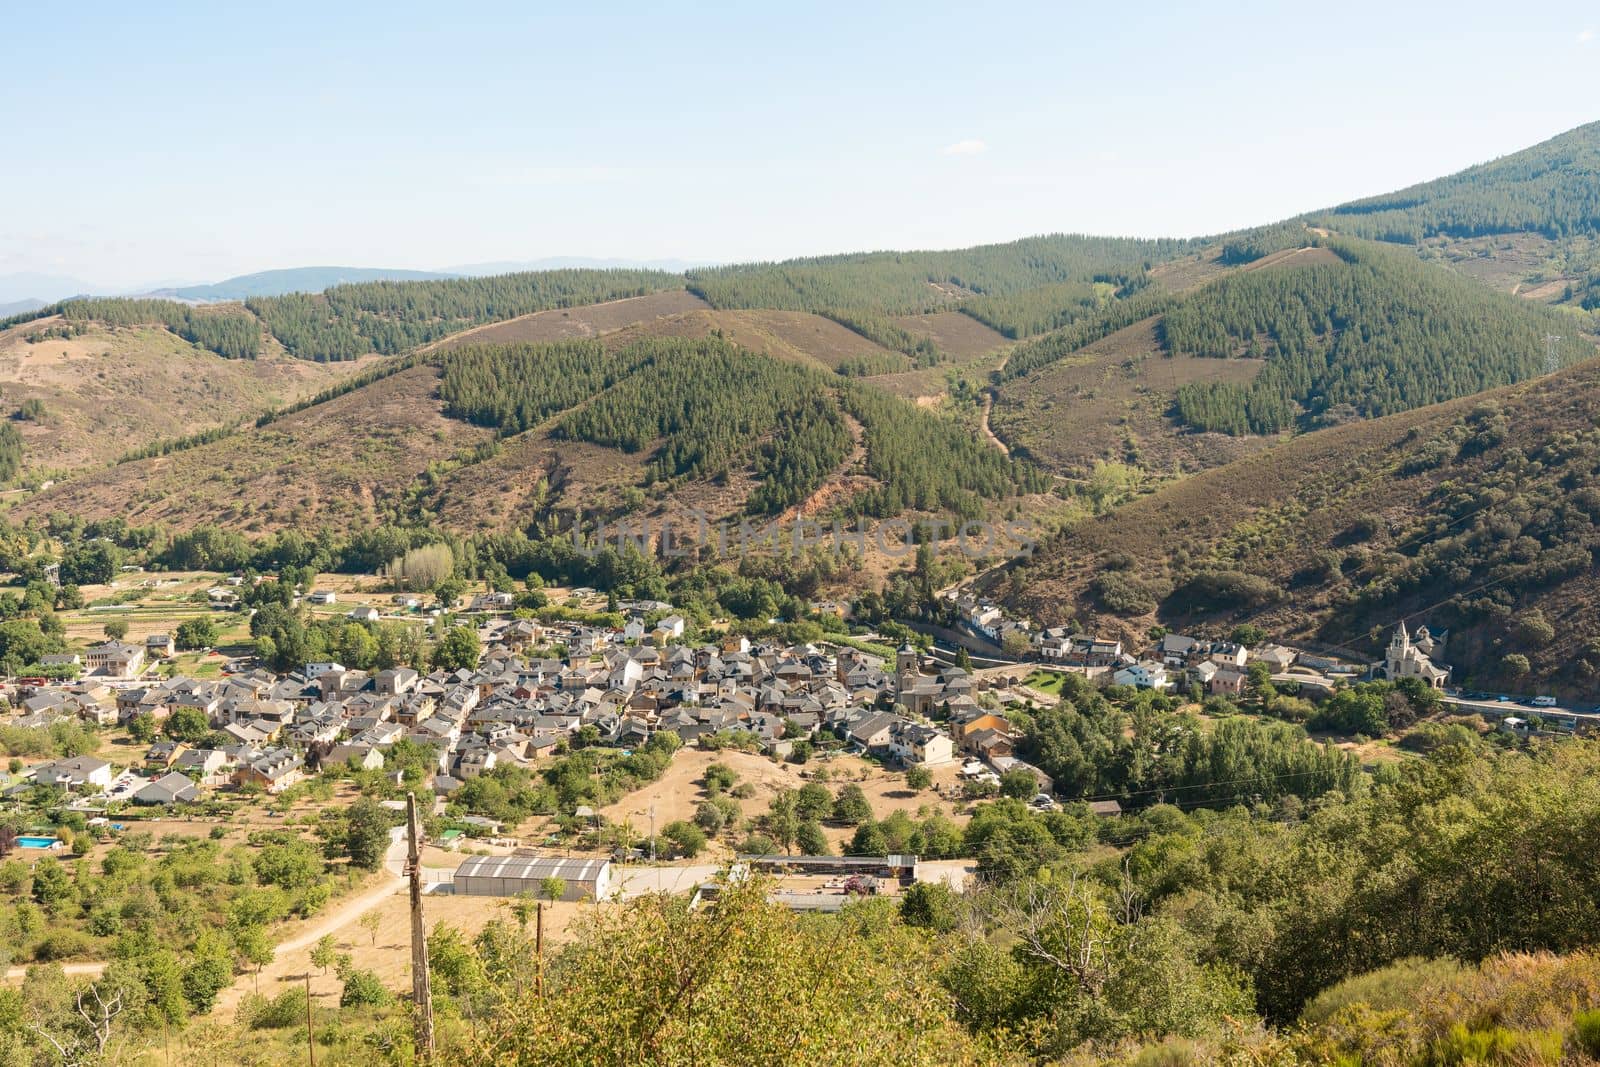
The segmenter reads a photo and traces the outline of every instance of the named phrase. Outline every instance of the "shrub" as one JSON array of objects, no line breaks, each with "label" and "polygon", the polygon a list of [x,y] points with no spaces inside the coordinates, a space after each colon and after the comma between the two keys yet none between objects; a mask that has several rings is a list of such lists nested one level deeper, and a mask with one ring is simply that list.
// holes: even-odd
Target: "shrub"
[{"label": "shrub", "polygon": [[1109,612],[1125,615],[1143,615],[1155,610],[1156,604],[1154,596],[1142,583],[1119,572],[1106,572],[1096,577],[1091,584],[1090,589],[1100,607]]},{"label": "shrub", "polygon": [[1343,1011],[1357,1005],[1363,1005],[1377,1011],[1408,1009],[1414,1005],[1423,990],[1443,987],[1457,980],[1464,972],[1462,965],[1455,960],[1409,957],[1377,970],[1342,981],[1324,990],[1307,1004],[1300,1016],[1302,1024],[1313,1025],[1324,1023]]},{"label": "shrub", "polygon": [[1210,610],[1223,607],[1256,607],[1274,603],[1282,598],[1283,593],[1274,583],[1263,577],[1242,572],[1218,570],[1199,572],[1174,593],[1174,607],[1180,610]]},{"label": "shrub", "polygon": [[694,823],[707,834],[713,835],[719,832],[724,826],[727,820],[722,808],[710,800],[703,802],[697,807],[694,818]]},{"label": "shrub", "polygon": [[913,883],[900,898],[900,916],[907,925],[945,932],[955,929],[958,918],[958,895],[944,882]]},{"label": "shrub", "polygon": [[704,783],[707,793],[713,796],[732,789],[737,780],[737,775],[730,767],[721,763],[712,763],[706,769],[704,776]]},{"label": "shrub", "polygon": [[349,968],[343,973],[343,988],[340,999],[340,1007],[381,1006],[389,1004],[394,996],[371,971]]},{"label": "shrub", "polygon": [[1209,1057],[1203,1054],[1193,1042],[1179,1038],[1169,1038],[1161,1044],[1147,1047],[1141,1050],[1132,1062],[1132,1067],[1196,1067],[1209,1061]]},{"label": "shrub", "polygon": [[750,834],[739,843],[737,850],[740,854],[749,855],[773,855],[778,851],[775,842],[770,838],[761,834]]},{"label": "shrub", "polygon": [[676,854],[688,858],[696,856],[706,847],[707,837],[704,831],[693,822],[679,820],[667,824],[662,833],[663,838],[670,843]]},{"label": "shrub", "polygon": [[1572,1022],[1573,1043],[1586,1055],[1592,1059],[1600,1059],[1600,1008],[1577,1012],[1574,1016]]},{"label": "shrub", "polygon": [[37,945],[34,951],[35,959],[41,962],[61,960],[79,956],[90,956],[95,954],[96,946],[92,937],[85,933],[70,929],[59,929],[51,932]]},{"label": "shrub", "polygon": [[298,1025],[307,1018],[307,998],[304,988],[290,987],[271,999],[257,996],[246,997],[240,1007],[240,1018],[249,1029],[282,1029]]}]

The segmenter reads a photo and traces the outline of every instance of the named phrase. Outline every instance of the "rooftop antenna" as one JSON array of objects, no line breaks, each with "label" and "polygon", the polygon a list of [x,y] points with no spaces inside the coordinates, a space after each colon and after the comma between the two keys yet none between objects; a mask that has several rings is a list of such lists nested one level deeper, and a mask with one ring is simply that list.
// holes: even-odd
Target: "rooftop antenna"
[{"label": "rooftop antenna", "polygon": [[1563,338],[1559,335],[1547,334],[1545,338],[1546,347],[1545,366],[1545,374],[1555,373],[1560,368],[1559,357],[1556,346]]}]

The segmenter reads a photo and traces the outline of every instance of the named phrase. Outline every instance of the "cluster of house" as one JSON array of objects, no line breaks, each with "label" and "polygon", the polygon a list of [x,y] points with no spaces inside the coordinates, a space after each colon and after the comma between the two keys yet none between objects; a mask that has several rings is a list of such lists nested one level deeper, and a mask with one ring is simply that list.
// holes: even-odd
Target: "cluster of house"
[{"label": "cluster of house", "polygon": [[[528,764],[579,734],[623,748],[637,747],[658,732],[672,732],[685,744],[722,731],[751,734],[764,750],[784,757],[802,739],[837,739],[858,750],[909,766],[951,764],[961,754],[983,761],[997,775],[1016,766],[1010,725],[978,703],[980,683],[958,667],[924,674],[916,650],[902,646],[892,667],[865,652],[832,646],[759,644],[737,635],[709,644],[681,644],[685,619],[655,611],[635,614],[622,629],[487,616],[478,630],[484,650],[476,667],[422,674],[404,666],[370,673],[323,661],[282,676],[259,668],[212,681],[183,677],[111,687],[94,680],[22,691],[21,712],[32,726],[76,716],[107,725],[147,716],[157,727],[184,707],[201,712],[212,732],[209,745],[157,740],[144,755],[143,769],[153,780],[131,799],[152,803],[187,802],[209,788],[234,785],[278,794],[328,763],[371,769],[384,767],[386,750],[403,739],[424,743],[434,754],[435,791],[446,794],[498,764]],[[30,779],[90,792],[100,785],[98,774],[55,777],[55,764],[32,769]],[[567,649],[560,659],[542,654],[555,645]]]},{"label": "cluster of house", "polygon": [[1162,690],[1196,684],[1209,694],[1236,696],[1244,691],[1247,664],[1264,661],[1275,674],[1294,664],[1299,654],[1278,644],[1265,644],[1251,650],[1238,642],[1167,633],[1137,656],[1127,651],[1120,639],[1071,632],[1063,628],[1041,630],[1036,646],[1042,658],[1096,676],[1108,675],[1112,684]]},{"label": "cluster of house", "polygon": [[999,605],[968,590],[957,590],[946,595],[954,603],[961,625],[973,633],[996,645],[1004,645],[1007,637],[1013,633],[1019,634],[1031,645],[1036,645],[1037,637],[1027,621],[1009,617]]}]

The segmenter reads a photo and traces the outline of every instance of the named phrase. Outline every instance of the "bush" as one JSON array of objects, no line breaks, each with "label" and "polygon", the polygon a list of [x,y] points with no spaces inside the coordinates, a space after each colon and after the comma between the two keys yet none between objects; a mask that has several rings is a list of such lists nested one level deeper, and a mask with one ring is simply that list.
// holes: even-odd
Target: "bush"
[{"label": "bush", "polygon": [[773,855],[778,851],[775,842],[770,838],[761,834],[750,834],[740,842],[736,851],[741,854],[748,855]]},{"label": "bush", "polygon": [[722,808],[711,800],[703,802],[697,807],[694,818],[694,823],[708,835],[714,835],[722,829],[726,823],[726,817]]},{"label": "bush", "polygon": [[1259,607],[1281,600],[1283,593],[1274,583],[1263,577],[1242,572],[1221,570],[1200,572],[1174,592],[1172,608],[1181,611],[1201,611],[1222,608]]},{"label": "bush", "polygon": [[299,987],[290,987],[271,999],[258,996],[248,996],[241,1002],[240,1019],[249,1029],[282,1029],[298,1025],[307,1019],[307,998],[305,990]]},{"label": "bush", "polygon": [[1124,615],[1143,615],[1155,610],[1156,602],[1153,594],[1142,583],[1119,572],[1106,572],[1096,577],[1091,584],[1090,589],[1100,607],[1109,612]]},{"label": "bush", "polygon": [[713,796],[732,789],[737,780],[737,774],[727,765],[720,763],[712,763],[706,769],[703,780],[707,793]]},{"label": "bush", "polygon": [[948,885],[942,882],[919,883],[911,885],[900,898],[900,916],[907,925],[942,932],[953,930],[957,926],[959,897]]},{"label": "bush", "polygon": [[1458,980],[1464,973],[1462,965],[1455,960],[1409,957],[1380,969],[1342,981],[1324,990],[1311,1000],[1302,1011],[1300,1021],[1307,1025],[1318,1025],[1355,1006],[1364,1006],[1378,1012],[1412,1009],[1422,991],[1447,986]]},{"label": "bush", "polygon": [[690,859],[703,851],[707,843],[707,837],[704,831],[693,822],[679,820],[667,824],[662,833],[663,838],[670,844],[677,855]]},{"label": "bush", "polygon": [[37,945],[34,951],[35,960],[46,962],[96,955],[96,945],[93,938],[87,934],[73,929],[59,929],[51,932]]},{"label": "bush", "polygon": [[1600,1008],[1575,1013],[1572,1022],[1573,1044],[1591,1059],[1600,1059]]},{"label": "bush", "polygon": [[340,999],[340,1007],[383,1006],[393,1001],[393,995],[371,971],[351,968],[345,971],[343,977],[343,988]]}]

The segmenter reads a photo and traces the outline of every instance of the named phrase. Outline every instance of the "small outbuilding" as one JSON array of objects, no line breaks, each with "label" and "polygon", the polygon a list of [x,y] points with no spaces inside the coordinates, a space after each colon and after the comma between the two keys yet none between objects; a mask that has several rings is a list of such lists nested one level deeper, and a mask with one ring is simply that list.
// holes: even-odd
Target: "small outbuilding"
[{"label": "small outbuilding", "polygon": [[466,860],[457,868],[454,878],[454,892],[459,895],[494,896],[510,897],[525,894],[542,898],[546,897],[545,886],[549,879],[560,879],[564,884],[561,900],[573,901],[605,899],[614,887],[610,860],[587,858],[512,856],[475,856]]}]

